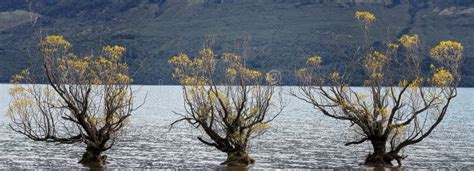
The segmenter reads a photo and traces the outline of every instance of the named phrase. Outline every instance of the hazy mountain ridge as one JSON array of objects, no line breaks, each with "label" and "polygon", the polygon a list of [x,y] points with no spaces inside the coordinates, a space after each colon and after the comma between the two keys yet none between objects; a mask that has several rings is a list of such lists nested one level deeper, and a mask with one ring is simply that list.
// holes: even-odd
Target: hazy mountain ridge
[{"label": "hazy mountain ridge", "polygon": [[[36,45],[39,35],[50,34],[62,34],[74,43],[74,48],[85,53],[95,52],[100,45],[112,43],[126,45],[128,50],[128,63],[136,70],[135,83],[142,84],[161,84],[175,83],[170,79],[171,69],[166,62],[169,57],[179,52],[194,54],[204,45],[206,36],[213,40],[212,47],[219,53],[227,51],[243,54],[249,66],[264,71],[277,70],[283,73],[283,83],[288,84],[294,83],[293,71],[303,64],[306,57],[319,54],[324,57],[323,65],[328,68],[339,69],[342,63],[347,62],[360,37],[360,32],[352,17],[355,10],[371,10],[379,17],[375,27],[373,40],[384,40],[387,36],[392,40],[404,33],[419,34],[423,41],[425,51],[441,40],[450,39],[461,41],[465,46],[466,61],[463,69],[464,77],[463,86],[474,86],[474,71],[469,70],[474,64],[471,57],[474,52],[473,43],[474,14],[472,6],[474,0],[436,0],[432,1],[402,0],[229,0],[85,0],[81,1],[69,0],[48,0],[42,1],[20,0],[6,0],[0,4],[0,20],[26,14],[32,17],[22,17],[12,24],[0,27],[0,81],[5,82],[15,73],[35,62]],[[359,85],[363,75],[355,75]],[[374,42],[375,46],[381,42]]]}]

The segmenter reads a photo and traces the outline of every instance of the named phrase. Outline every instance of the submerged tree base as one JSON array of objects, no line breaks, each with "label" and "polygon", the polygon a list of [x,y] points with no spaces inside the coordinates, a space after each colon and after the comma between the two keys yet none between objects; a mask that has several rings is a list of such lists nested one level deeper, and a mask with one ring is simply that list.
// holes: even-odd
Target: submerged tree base
[{"label": "submerged tree base", "polygon": [[107,156],[105,155],[101,155],[101,153],[93,150],[87,150],[83,155],[81,160],[78,162],[90,168],[102,168],[106,163]]},{"label": "submerged tree base", "polygon": [[401,160],[404,159],[400,156],[396,154],[386,153],[387,154],[383,154],[371,153],[373,154],[369,154],[366,159],[364,165],[368,166],[377,167],[393,167],[392,161],[395,160],[398,162],[398,166],[401,166]]},{"label": "submerged tree base", "polygon": [[255,163],[255,160],[250,157],[247,152],[235,152],[231,153],[228,153],[228,156],[226,161],[222,163],[221,164],[221,165],[225,165],[233,167],[246,167]]},{"label": "submerged tree base", "polygon": [[391,162],[384,159],[386,157],[377,155],[370,154],[365,161],[364,165],[374,167],[391,167],[394,165]]}]

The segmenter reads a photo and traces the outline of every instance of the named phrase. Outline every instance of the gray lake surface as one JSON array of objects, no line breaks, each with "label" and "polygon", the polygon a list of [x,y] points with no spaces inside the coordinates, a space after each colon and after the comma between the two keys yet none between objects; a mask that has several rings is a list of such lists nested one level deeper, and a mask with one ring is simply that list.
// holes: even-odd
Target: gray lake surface
[{"label": "gray lake surface", "polygon": [[[108,163],[107,168],[181,169],[213,169],[220,168],[219,164],[225,160],[226,155],[218,150],[200,143],[197,139],[199,132],[184,123],[168,132],[169,126],[177,117],[173,111],[179,112],[183,110],[181,86],[134,86],[141,91],[136,100],[137,104],[143,101],[143,97],[147,96],[145,104],[132,116],[131,125],[123,136],[112,149],[106,152],[108,156]],[[343,146],[346,142],[351,141],[354,136],[349,127],[349,123],[335,120],[323,116],[309,105],[302,102],[289,95],[285,95],[287,106],[284,111],[272,124],[272,128],[264,135],[252,140],[249,151],[251,156],[257,161],[252,169],[301,169],[324,168],[366,168],[360,165],[371,148],[369,143],[352,146]],[[459,94],[452,104],[446,117],[430,136],[422,142],[405,149],[404,154],[409,156],[404,161],[404,168],[431,168],[474,169],[474,89],[466,88],[458,88]],[[77,163],[85,150],[84,145],[80,144],[67,145],[50,143],[36,142],[13,132],[8,125],[10,121],[5,114],[10,101],[8,90],[12,85],[0,83],[0,169],[80,169],[84,167]],[[285,90],[289,90],[293,87],[281,87]]]}]

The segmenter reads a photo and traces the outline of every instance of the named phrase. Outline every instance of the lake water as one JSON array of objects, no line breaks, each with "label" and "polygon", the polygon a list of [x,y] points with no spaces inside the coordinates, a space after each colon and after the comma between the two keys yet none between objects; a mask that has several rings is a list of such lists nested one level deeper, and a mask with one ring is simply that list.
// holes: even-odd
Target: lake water
[{"label": "lake water", "polygon": [[[124,137],[110,150],[106,152],[108,156],[108,168],[191,169],[212,169],[219,168],[219,163],[224,161],[226,157],[224,153],[200,143],[196,138],[199,132],[184,124],[168,132],[169,126],[177,117],[172,111],[182,111],[183,106],[180,86],[136,86],[141,88],[139,96],[143,97],[148,93],[146,103],[132,117],[131,126]],[[353,136],[346,123],[325,117],[318,113],[310,106],[288,95],[287,100],[288,104],[283,113],[273,123],[273,128],[264,135],[252,141],[249,151],[251,156],[257,161],[253,169],[296,169],[319,168],[365,168],[360,165],[371,148],[369,143],[352,146],[342,145],[351,140]],[[459,95],[452,104],[447,116],[430,137],[420,143],[405,149],[405,153],[408,157],[404,162],[405,168],[474,168],[474,89],[460,88]],[[0,85],[0,168],[53,168],[57,169],[84,168],[77,163],[85,149],[84,145],[62,145],[31,141],[25,137],[11,131],[8,126],[9,120],[5,115],[10,99],[8,92],[11,85]],[[137,102],[141,101],[140,97]]]}]

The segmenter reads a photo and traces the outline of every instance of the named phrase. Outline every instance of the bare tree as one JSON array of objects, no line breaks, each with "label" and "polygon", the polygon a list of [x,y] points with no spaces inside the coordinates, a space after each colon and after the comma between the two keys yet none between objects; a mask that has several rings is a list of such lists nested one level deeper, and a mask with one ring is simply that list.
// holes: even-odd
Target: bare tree
[{"label": "bare tree", "polygon": [[[102,54],[80,57],[69,51],[71,44],[61,36],[53,35],[45,38],[39,44],[42,56],[43,73],[32,74],[27,70],[13,77],[12,82],[17,84],[9,91],[13,98],[8,111],[8,115],[11,119],[10,127],[15,131],[26,136],[32,140],[39,141],[71,144],[76,143],[83,143],[87,145],[86,151],[79,162],[89,166],[101,166],[105,164],[106,156],[101,154],[113,146],[124,127],[128,125],[130,115],[133,110],[132,91],[130,86],[131,80],[128,76],[128,66],[121,61],[126,48],[119,46],[107,46],[103,48]],[[37,85],[39,78],[46,78],[46,85]]]},{"label": "bare tree", "polygon": [[[431,65],[432,74],[423,74],[421,70],[421,64],[424,57],[420,51],[420,42],[417,35],[412,36],[404,35],[396,42],[387,44],[385,48],[375,51],[372,47],[360,48],[359,53],[366,53],[361,60],[353,59],[357,61],[353,65],[362,69],[367,77],[364,84],[364,88],[349,87],[351,71],[341,74],[337,72],[327,71],[321,67],[322,58],[318,56],[309,58],[306,63],[306,67],[298,71],[297,74],[303,83],[298,92],[292,92],[296,97],[312,105],[326,116],[340,120],[346,120],[350,123],[358,139],[345,145],[360,144],[368,141],[372,144],[373,150],[365,160],[365,165],[380,166],[392,166],[392,161],[396,160],[399,166],[405,157],[402,153],[405,147],[419,142],[428,137],[444,118],[453,99],[457,94],[456,88],[460,80],[459,66],[462,60],[463,47],[460,43],[449,41],[443,41],[429,52],[436,64]],[[365,35],[367,35],[370,24],[376,20],[375,16],[369,12],[357,12],[356,17],[361,23]]]},{"label": "bare tree", "polygon": [[179,81],[183,86],[183,91],[185,102],[185,114],[178,114],[182,117],[171,125],[181,121],[185,121],[199,129],[203,134],[197,138],[203,143],[228,154],[227,160],[221,164],[231,166],[247,166],[254,163],[253,159],[249,157],[247,149],[250,140],[264,133],[270,126],[270,122],[274,120],[281,112],[283,107],[273,84],[267,86],[263,85],[266,81],[262,73],[246,68],[241,61],[241,57],[234,54],[226,53],[222,55],[222,60],[218,59],[211,49],[203,49],[195,59],[190,59],[186,54],[181,54],[170,59],[169,63],[175,66],[173,77]]}]

